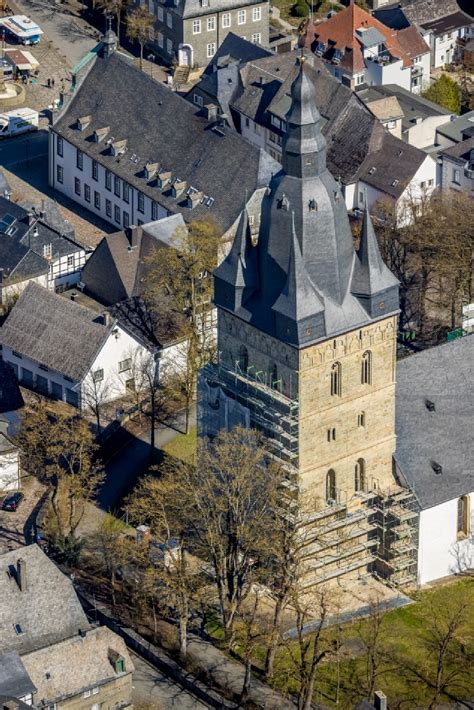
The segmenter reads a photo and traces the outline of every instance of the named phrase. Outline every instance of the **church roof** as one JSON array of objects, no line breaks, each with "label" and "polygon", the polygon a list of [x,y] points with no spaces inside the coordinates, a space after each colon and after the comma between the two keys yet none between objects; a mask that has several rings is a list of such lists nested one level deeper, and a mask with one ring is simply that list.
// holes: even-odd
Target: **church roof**
[{"label": "church roof", "polygon": [[[247,280],[248,269],[236,269],[242,254],[242,244],[237,237],[227,258],[215,272],[216,305],[234,311],[238,316],[277,338],[297,347],[301,347],[336,334],[360,327],[378,318],[398,311],[398,286],[396,280],[382,262],[371,223],[366,225],[360,253],[356,255],[346,207],[338,184],[326,167],[326,141],[321,132],[321,119],[316,106],[313,83],[307,74],[306,66],[303,62],[291,89],[291,104],[286,116],[288,128],[283,140],[283,168],[272,180],[267,194],[263,201],[257,245],[252,247],[247,241],[245,264],[256,261],[258,270],[258,284]],[[240,298],[230,297],[237,292],[242,293]]]}]

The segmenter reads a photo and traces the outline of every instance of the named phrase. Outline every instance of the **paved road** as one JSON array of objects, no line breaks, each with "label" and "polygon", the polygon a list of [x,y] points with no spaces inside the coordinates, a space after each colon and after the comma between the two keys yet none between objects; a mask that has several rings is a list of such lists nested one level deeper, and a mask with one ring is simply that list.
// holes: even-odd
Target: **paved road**
[{"label": "paved road", "polygon": [[139,657],[132,653],[132,659],[136,669],[133,675],[133,685],[132,698],[134,705],[138,708],[146,708],[160,710],[198,710],[210,707],[198,700],[181,687]]},{"label": "paved road", "polygon": [[[72,67],[89,51],[97,44],[98,38],[97,30],[80,17],[76,16],[66,4],[56,3],[52,0],[13,0],[14,5],[22,12],[36,21]],[[35,53],[39,55],[42,46],[40,41]]]}]

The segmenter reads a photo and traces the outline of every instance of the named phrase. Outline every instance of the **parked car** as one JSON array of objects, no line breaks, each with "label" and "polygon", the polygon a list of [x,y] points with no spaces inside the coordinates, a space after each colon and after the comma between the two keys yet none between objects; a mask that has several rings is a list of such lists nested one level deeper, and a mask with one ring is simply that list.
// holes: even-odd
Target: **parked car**
[{"label": "parked car", "polygon": [[14,492],[16,493],[9,494],[4,500],[2,505],[2,509],[6,511],[16,511],[24,497],[24,494],[20,492]]}]

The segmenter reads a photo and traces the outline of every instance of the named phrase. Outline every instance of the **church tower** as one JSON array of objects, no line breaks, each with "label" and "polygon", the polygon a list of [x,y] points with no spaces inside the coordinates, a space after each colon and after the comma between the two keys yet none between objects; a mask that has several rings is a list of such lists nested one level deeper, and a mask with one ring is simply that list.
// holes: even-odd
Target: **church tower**
[{"label": "church tower", "polygon": [[[328,531],[338,528],[329,521],[346,517],[348,534],[354,547],[332,557],[324,554],[330,565],[314,564],[314,582],[369,569],[377,541],[370,543],[370,500],[396,489],[393,473],[396,341],[398,304],[398,282],[382,261],[368,209],[364,216],[359,249],[355,250],[345,203],[338,184],[327,169],[326,148],[312,85],[302,59],[291,88],[291,101],[283,147],[282,169],[272,180],[258,215],[243,212],[231,251],[215,272],[215,301],[218,311],[218,364],[205,369],[200,377],[199,432],[211,435],[221,428],[238,424],[256,427],[266,435],[270,452],[284,462],[290,472],[297,473],[299,485],[316,493],[328,518]],[[335,536],[328,533],[328,550]]]}]

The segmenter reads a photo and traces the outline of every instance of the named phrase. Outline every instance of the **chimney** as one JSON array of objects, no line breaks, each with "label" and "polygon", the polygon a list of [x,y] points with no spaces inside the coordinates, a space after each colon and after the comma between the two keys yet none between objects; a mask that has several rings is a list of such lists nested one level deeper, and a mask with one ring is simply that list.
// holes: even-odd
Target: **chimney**
[{"label": "chimney", "polygon": [[107,311],[102,314],[103,324],[107,327],[110,325],[111,321],[110,315]]},{"label": "chimney", "polygon": [[218,109],[217,105],[210,103],[211,104],[206,104],[205,108],[206,110],[207,119],[209,122],[213,122],[217,120],[218,110]]},{"label": "chimney", "polygon": [[381,691],[375,691],[374,696],[374,706],[376,710],[387,710],[387,698],[385,694]]},{"label": "chimney", "polygon": [[19,588],[22,592],[27,590],[27,579],[26,566],[26,562],[23,558],[19,558],[17,562],[17,580]]},{"label": "chimney", "polygon": [[70,299],[71,301],[75,301],[77,296],[77,292],[73,291],[70,295]]},{"label": "chimney", "polygon": [[140,226],[132,225],[125,229],[125,233],[128,239],[130,247],[132,249],[138,246],[139,240],[141,236],[142,232],[142,228]]},{"label": "chimney", "polygon": [[32,226],[35,221],[36,217],[35,213],[33,209],[29,209],[27,213],[27,217],[28,225],[31,226]]}]

